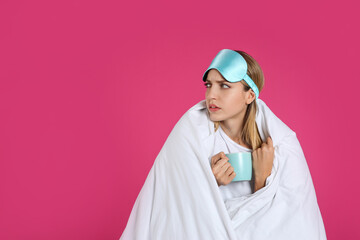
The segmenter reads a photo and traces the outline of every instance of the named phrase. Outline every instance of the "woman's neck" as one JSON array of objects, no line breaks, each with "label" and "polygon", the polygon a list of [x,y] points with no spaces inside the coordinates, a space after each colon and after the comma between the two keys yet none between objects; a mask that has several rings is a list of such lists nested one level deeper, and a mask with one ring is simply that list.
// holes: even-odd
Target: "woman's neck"
[{"label": "woman's neck", "polygon": [[219,123],[222,129],[226,134],[228,136],[234,141],[240,144],[241,143],[242,143],[241,137],[242,127],[243,127],[242,125],[243,123],[236,122],[232,122],[226,121],[228,122],[221,121]]},{"label": "woman's neck", "polygon": [[241,136],[241,134],[243,130],[244,120],[245,112],[244,112],[235,118],[227,119],[223,121],[220,121],[219,123],[222,129],[225,133],[228,136],[235,142],[244,147],[251,149],[251,146],[250,146],[244,142]]}]

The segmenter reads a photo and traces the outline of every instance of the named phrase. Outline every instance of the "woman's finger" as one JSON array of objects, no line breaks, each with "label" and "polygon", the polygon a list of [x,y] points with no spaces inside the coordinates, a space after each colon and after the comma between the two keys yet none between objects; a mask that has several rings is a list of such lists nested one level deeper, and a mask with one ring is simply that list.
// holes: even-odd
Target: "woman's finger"
[{"label": "woman's finger", "polygon": [[218,161],[222,158],[222,153],[224,152],[219,152],[219,153],[213,156],[211,160],[211,166],[214,166],[217,162]]},{"label": "woman's finger", "polygon": [[[215,172],[219,172],[228,161],[227,159],[222,159],[218,161],[213,168]],[[223,169],[222,171],[224,171]]]},{"label": "woman's finger", "polygon": [[230,166],[225,172],[227,176],[230,176],[234,170],[234,169],[230,164]]}]

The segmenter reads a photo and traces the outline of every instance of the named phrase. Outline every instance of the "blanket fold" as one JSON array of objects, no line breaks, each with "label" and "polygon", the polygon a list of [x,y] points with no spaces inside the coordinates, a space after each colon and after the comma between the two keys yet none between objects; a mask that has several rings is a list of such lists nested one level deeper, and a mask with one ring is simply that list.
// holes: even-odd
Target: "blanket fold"
[{"label": "blanket fold", "polygon": [[255,193],[240,197],[229,199],[224,202],[211,169],[210,160],[215,141],[214,134],[214,126],[207,111],[205,99],[201,101],[189,109],[176,124],[169,135],[154,162],[133,207],[125,229],[119,240],[136,239],[213,239],[250,240],[267,239],[287,240],[291,239],[322,240],[326,239],[325,230],[312,180],[304,154],[295,133],[278,118],[261,99],[256,99],[258,107],[256,115],[256,121],[262,141],[266,141],[267,136],[271,136],[275,150],[274,162],[271,174],[266,180],[266,185]]}]

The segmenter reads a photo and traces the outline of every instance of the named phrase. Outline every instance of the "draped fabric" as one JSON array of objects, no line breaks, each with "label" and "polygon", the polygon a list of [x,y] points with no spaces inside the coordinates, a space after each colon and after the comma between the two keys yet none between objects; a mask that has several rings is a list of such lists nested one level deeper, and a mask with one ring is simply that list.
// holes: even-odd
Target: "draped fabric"
[{"label": "draped fabric", "polygon": [[289,240],[293,239],[306,240],[323,240],[327,238],[314,187],[308,166],[300,144],[295,133],[277,117],[261,99],[256,99],[258,107],[256,114],[256,121],[261,138],[265,142],[267,137],[271,135],[275,152],[274,162],[271,174],[266,180],[265,186],[254,193],[245,196],[228,199],[224,201],[221,195],[209,161],[214,148],[214,123],[210,120],[205,100],[201,101],[189,109],[176,124],[169,135],[155,160],[140,191],[134,204],[125,229],[119,240],[174,239],[206,239],[257,240],[264,239]]}]

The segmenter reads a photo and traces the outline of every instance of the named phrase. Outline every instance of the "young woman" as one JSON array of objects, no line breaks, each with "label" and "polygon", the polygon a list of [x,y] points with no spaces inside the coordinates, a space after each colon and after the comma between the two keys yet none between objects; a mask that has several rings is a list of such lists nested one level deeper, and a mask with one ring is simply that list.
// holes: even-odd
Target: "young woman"
[{"label": "young woman", "polygon": [[[271,173],[274,156],[274,149],[271,137],[268,137],[267,142],[263,143],[259,134],[255,120],[257,107],[255,99],[256,95],[254,91],[244,79],[239,78],[231,82],[224,78],[219,71],[224,71],[224,74],[229,74],[230,68],[225,61],[226,66],[218,67],[210,66],[203,76],[205,82],[206,92],[205,96],[206,100],[206,105],[210,115],[210,119],[214,122],[215,131],[221,131],[216,135],[218,143],[216,149],[221,151],[225,144],[227,148],[213,156],[211,160],[211,167],[219,186],[224,185],[231,184],[227,187],[221,187],[222,192],[224,199],[251,193],[265,186],[265,180]],[[232,152],[252,152],[254,176],[251,182],[246,181],[242,182],[231,182],[236,176],[234,169],[229,163],[225,153],[229,153]],[[242,56],[245,61],[242,62],[249,73],[246,81],[253,81],[256,87],[255,91],[260,92],[264,85],[264,75],[258,63],[249,55],[242,51],[234,51],[226,49],[220,52],[217,57],[230,58],[238,54]]]},{"label": "young woman", "polygon": [[[243,239],[292,240],[326,240],[326,235],[311,176],[300,144],[295,133],[278,118],[258,96],[264,85],[264,77],[260,67],[252,57],[242,51],[223,49],[215,57],[203,76],[206,88],[206,98],[190,108],[180,119],[173,128],[156,159],[136,200],[124,231],[120,240],[177,239],[224,239],[239,240]],[[225,154],[234,152],[251,152],[253,173],[251,181],[233,181],[235,173]]]}]

